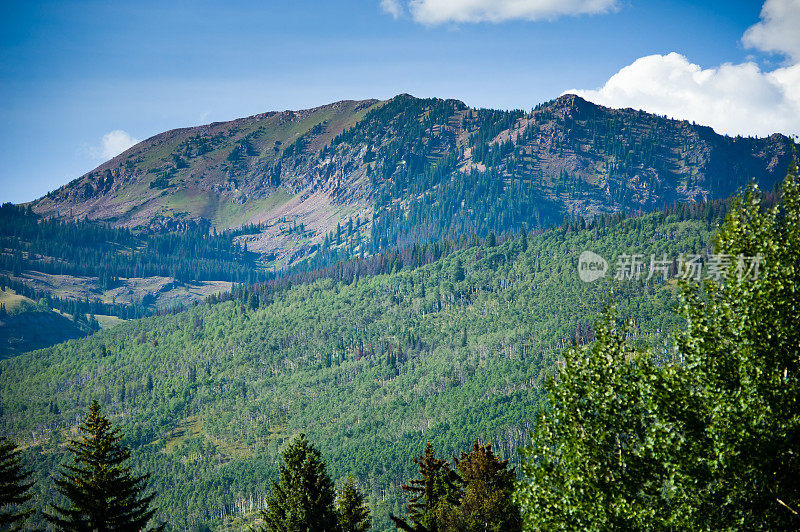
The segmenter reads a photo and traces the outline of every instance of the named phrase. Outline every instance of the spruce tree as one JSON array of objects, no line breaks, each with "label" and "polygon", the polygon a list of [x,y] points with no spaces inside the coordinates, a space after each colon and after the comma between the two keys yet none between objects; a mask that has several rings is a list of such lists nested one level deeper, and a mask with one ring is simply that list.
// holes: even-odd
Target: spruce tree
[{"label": "spruce tree", "polygon": [[465,272],[460,258],[457,258],[454,264],[452,272],[452,278],[454,283],[462,282],[465,278]]},{"label": "spruce tree", "polygon": [[444,524],[451,521],[450,514],[458,503],[459,491],[457,474],[451,470],[447,461],[438,459],[434,456],[434,450],[431,444],[427,442],[423,455],[413,459],[418,466],[420,478],[412,479],[408,485],[401,487],[412,495],[407,506],[409,515],[407,521],[390,514],[391,519],[399,529],[410,532],[437,532],[444,529]]},{"label": "spruce tree", "polygon": [[91,404],[87,418],[78,428],[82,435],[79,439],[70,441],[68,450],[73,456],[71,463],[63,464],[58,477],[53,480],[57,489],[70,503],[64,506],[51,505],[51,513],[44,513],[45,519],[59,530],[68,531],[124,531],[163,530],[164,524],[147,528],[156,511],[150,507],[155,494],[143,495],[149,475],[135,476],[131,474],[131,467],[126,464],[130,457],[130,451],[120,443],[122,435],[101,413],[99,403],[95,400]]},{"label": "spruce tree", "polygon": [[364,496],[357,488],[353,477],[349,476],[339,492],[336,504],[336,510],[340,532],[365,532],[369,530],[371,526],[371,520],[370,511]]},{"label": "spruce tree", "polygon": [[453,514],[453,521],[447,526],[449,530],[461,532],[483,531],[490,532],[513,532],[522,531],[519,507],[512,500],[515,483],[515,475],[514,468],[508,468],[508,460],[501,460],[492,450],[491,444],[481,445],[476,441],[471,453],[462,453],[460,458],[455,458],[455,465],[463,488],[458,508]]},{"label": "spruce tree", "polygon": [[267,501],[267,509],[261,513],[264,523],[262,531],[289,532],[337,531],[338,521],[334,506],[335,493],[333,483],[326,471],[326,465],[319,451],[309,443],[302,432],[286,449],[283,453],[284,464],[280,466],[279,481],[272,483],[272,491]]},{"label": "spruce tree", "polygon": [[12,442],[4,437],[0,437],[0,529],[16,531],[21,529],[26,519],[33,514],[35,510],[24,510],[21,506],[32,498],[30,490],[34,482],[29,482],[30,473],[24,470],[21,462],[20,453]]}]

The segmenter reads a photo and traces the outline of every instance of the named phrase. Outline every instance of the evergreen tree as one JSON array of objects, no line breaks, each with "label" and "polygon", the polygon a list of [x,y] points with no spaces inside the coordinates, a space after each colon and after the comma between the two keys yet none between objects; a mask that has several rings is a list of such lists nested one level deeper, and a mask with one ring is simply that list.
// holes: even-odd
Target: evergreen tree
[{"label": "evergreen tree", "polygon": [[273,482],[271,494],[267,501],[267,509],[261,513],[264,523],[263,531],[291,532],[332,531],[337,529],[338,522],[334,504],[335,493],[333,483],[326,471],[326,465],[319,451],[309,443],[302,432],[286,449],[283,453],[284,464],[280,467],[279,482]]},{"label": "evergreen tree", "polygon": [[369,530],[371,526],[371,517],[369,508],[364,496],[357,488],[353,477],[349,476],[339,492],[336,504],[336,510],[339,526],[341,532],[365,532]]},{"label": "evergreen tree", "polygon": [[460,458],[454,460],[463,488],[458,508],[453,514],[453,520],[447,528],[455,532],[510,532],[521,531],[522,523],[519,508],[512,500],[515,483],[515,475],[514,468],[508,468],[508,460],[502,460],[492,452],[491,444],[481,445],[476,441],[471,453],[462,453]]},{"label": "evergreen tree", "polygon": [[454,264],[453,269],[453,283],[459,283],[465,279],[465,274],[463,266],[460,258],[457,258]]},{"label": "evergreen tree", "polygon": [[33,514],[35,510],[23,510],[21,506],[32,498],[31,488],[34,482],[29,482],[30,473],[24,470],[21,462],[20,453],[12,442],[4,437],[0,437],[0,530],[20,530],[26,519]]},{"label": "evergreen tree", "polygon": [[67,449],[73,456],[72,463],[62,465],[62,469],[54,482],[58,490],[69,502],[68,506],[51,505],[52,513],[44,513],[45,519],[59,530],[68,531],[124,531],[163,530],[164,523],[153,527],[147,526],[156,512],[150,505],[155,494],[143,496],[149,475],[132,476],[127,462],[130,457],[129,450],[120,444],[121,435],[101,413],[99,404],[95,399],[90,407],[88,416],[78,428],[82,435],[80,439],[71,441]]},{"label": "evergreen tree", "polygon": [[427,442],[423,455],[414,459],[414,463],[418,466],[420,478],[412,479],[410,483],[401,487],[412,495],[407,506],[409,515],[407,521],[390,514],[391,519],[399,529],[410,532],[437,532],[444,529],[444,525],[452,520],[451,515],[453,509],[458,503],[459,492],[458,485],[458,477],[455,472],[451,470],[447,461],[438,459],[434,456],[434,450],[431,444]]}]

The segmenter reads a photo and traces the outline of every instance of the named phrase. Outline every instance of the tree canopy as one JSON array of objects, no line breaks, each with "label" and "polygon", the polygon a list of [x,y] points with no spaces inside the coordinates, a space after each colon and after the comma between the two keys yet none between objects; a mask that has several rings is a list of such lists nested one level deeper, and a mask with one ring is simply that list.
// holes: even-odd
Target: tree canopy
[{"label": "tree canopy", "polygon": [[334,506],[335,494],[333,482],[327,474],[326,465],[319,452],[306,438],[302,432],[283,452],[283,461],[279,473],[279,482],[272,482],[272,491],[267,501],[267,509],[261,512],[264,522],[263,531],[306,532],[326,530],[336,531],[338,524],[338,520]]},{"label": "tree canopy", "polygon": [[71,441],[68,449],[72,456],[72,463],[63,464],[58,476],[53,480],[58,490],[67,499],[68,505],[51,505],[52,513],[46,511],[45,519],[59,530],[68,531],[124,531],[163,530],[164,524],[147,527],[156,511],[150,506],[155,494],[143,495],[149,475],[136,476],[131,474],[131,467],[126,463],[130,457],[128,449],[120,444],[121,435],[101,413],[100,404],[96,400],[91,403],[88,415],[78,429],[82,435],[80,439]]},{"label": "tree canopy", "polygon": [[34,510],[22,506],[32,498],[33,494],[31,490],[33,483],[30,479],[30,471],[25,471],[21,458],[21,453],[16,449],[16,445],[5,437],[0,437],[0,528],[13,531],[21,530],[27,518],[33,514]]},{"label": "tree canopy", "polygon": [[560,373],[548,382],[548,408],[541,414],[523,468],[524,479],[516,493],[527,528],[552,530],[749,529],[783,530],[800,528],[800,460],[797,453],[800,431],[800,332],[797,327],[800,300],[800,189],[797,165],[791,164],[776,207],[764,209],[761,194],[752,185],[733,205],[715,241],[715,260],[722,261],[722,278],[684,284],[681,312],[687,328],[677,336],[675,362],[654,365],[648,353],[632,347],[626,328],[616,326],[611,313],[596,328],[596,341],[590,346],[568,350]]}]

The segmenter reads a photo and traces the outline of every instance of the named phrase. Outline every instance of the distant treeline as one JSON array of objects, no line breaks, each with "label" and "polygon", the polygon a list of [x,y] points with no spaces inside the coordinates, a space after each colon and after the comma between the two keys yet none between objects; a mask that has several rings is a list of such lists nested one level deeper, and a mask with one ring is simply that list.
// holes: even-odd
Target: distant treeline
[{"label": "distant treeline", "polygon": [[152,315],[183,310],[183,306],[178,305],[173,308],[159,310],[147,305],[147,299],[133,304],[113,303],[106,303],[99,300],[62,298],[54,295],[49,291],[37,289],[22,281],[15,280],[5,276],[0,276],[0,291],[9,288],[18,294],[38,302],[43,300],[44,308],[60,310],[73,316],[75,320],[80,322],[90,320],[87,316],[98,315],[105,315],[116,316],[123,319],[134,319]]},{"label": "distant treeline", "polygon": [[[557,231],[566,234],[587,229],[609,229],[636,215],[619,212],[599,215],[590,221],[580,218],[565,218],[560,226],[497,236],[492,231],[487,238],[480,238],[474,235],[451,240],[414,244],[399,250],[385,252],[360,258],[353,258],[327,261],[316,257],[301,265],[260,283],[235,285],[231,291],[208,296],[205,302],[213,304],[225,301],[236,300],[253,308],[263,307],[271,303],[275,293],[290,288],[294,285],[310,283],[323,278],[350,284],[361,278],[398,272],[403,269],[414,269],[437,261],[456,251],[482,245],[488,247],[499,245],[509,238],[527,240],[528,235],[537,235],[549,231]],[[658,221],[701,220],[709,223],[723,221],[730,204],[730,198],[706,202],[670,205],[661,209]],[[767,193],[763,204],[771,206],[777,202],[776,193]],[[357,233],[345,230],[344,236]],[[324,264],[312,269],[309,265]]]},{"label": "distant treeline", "polygon": [[[507,238],[519,238],[520,233],[539,234],[546,230],[494,233],[482,239],[474,234],[454,239],[410,244],[402,248],[370,254],[364,253],[359,228],[365,221],[349,222],[327,236],[318,254],[284,271],[265,271],[258,262],[258,256],[234,240],[237,235],[258,233],[264,228],[259,225],[248,225],[237,230],[218,233],[205,223],[188,232],[159,235],[147,235],[90,221],[68,222],[41,218],[28,207],[5,204],[0,207],[0,270],[10,271],[10,276],[0,275],[0,284],[36,301],[45,299],[48,305],[75,316],[108,315],[131,319],[183,310],[184,306],[156,309],[147,297],[132,304],[103,302],[99,300],[60,298],[16,279],[23,271],[33,270],[51,274],[97,277],[102,288],[108,289],[118,285],[120,277],[166,276],[184,282],[208,280],[227,280],[237,285],[229,292],[210,296],[205,301],[212,303],[237,299],[251,306],[265,306],[276,291],[326,278],[350,283],[359,278],[396,272],[404,268],[414,268],[437,261],[455,251],[489,242],[501,243]],[[710,202],[672,205],[661,209],[662,218],[722,220],[730,200],[715,200]],[[580,217],[564,218],[560,226],[547,229],[565,232],[614,226],[632,215],[621,212],[599,215],[589,222]],[[776,203],[775,193],[768,193],[765,198],[768,205]]]},{"label": "distant treeline", "polygon": [[34,270],[49,274],[97,277],[104,289],[115,287],[121,278],[161,276],[174,278],[180,281],[224,280],[241,283],[257,282],[265,278],[265,273],[256,266],[257,254],[249,251],[233,239],[238,235],[261,231],[261,226],[246,226],[239,230],[222,232],[211,231],[208,222],[200,223],[196,228],[182,233],[154,234],[138,234],[131,230],[87,220],[71,222],[42,218],[26,207],[6,203],[0,207],[0,270],[10,271],[13,277],[26,270]]}]

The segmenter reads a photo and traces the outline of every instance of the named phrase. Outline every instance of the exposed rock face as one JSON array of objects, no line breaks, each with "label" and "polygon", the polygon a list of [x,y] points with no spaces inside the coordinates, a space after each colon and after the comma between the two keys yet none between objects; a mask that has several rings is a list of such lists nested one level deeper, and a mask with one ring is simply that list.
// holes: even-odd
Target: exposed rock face
[{"label": "exposed rock face", "polygon": [[[704,127],[628,109],[614,110],[594,105],[574,95],[565,95],[528,113],[470,109],[456,100],[418,99],[402,94],[390,100],[343,101],[304,111],[271,112],[232,121],[170,131],[156,135],[34,203],[34,211],[47,216],[94,219],[155,232],[188,230],[202,224],[221,229],[257,223],[266,226],[260,234],[243,237],[250,249],[286,258],[286,264],[314,254],[330,231],[354,218],[364,221],[358,228],[368,240],[384,239],[387,246],[467,232],[500,231],[541,224],[568,214],[586,216],[623,209],[651,209],[676,202],[726,197],[753,178],[769,189],[782,178],[792,153],[792,140],[779,134],[763,139],[723,137]],[[286,230],[286,224],[303,225],[301,233]]]}]

